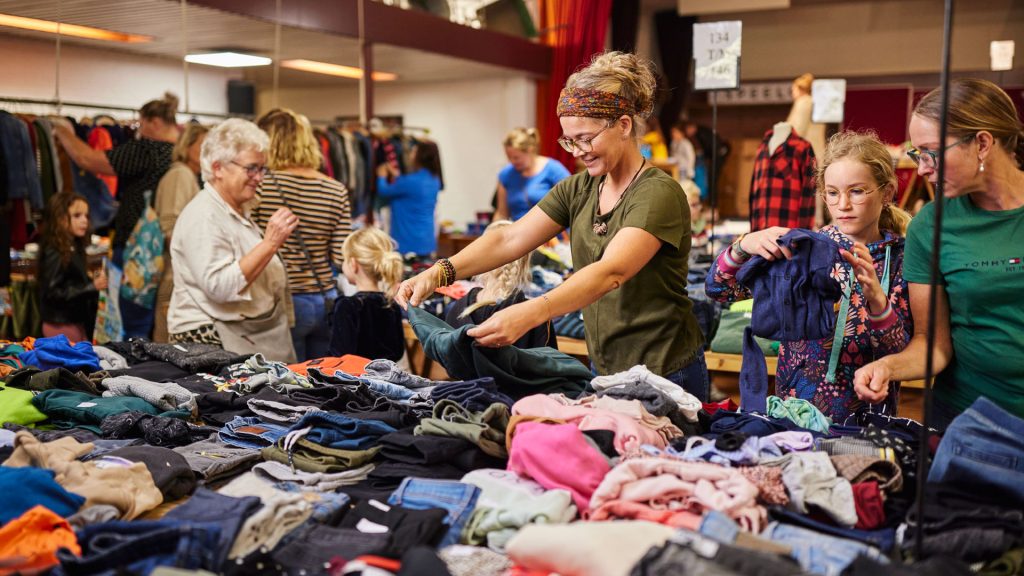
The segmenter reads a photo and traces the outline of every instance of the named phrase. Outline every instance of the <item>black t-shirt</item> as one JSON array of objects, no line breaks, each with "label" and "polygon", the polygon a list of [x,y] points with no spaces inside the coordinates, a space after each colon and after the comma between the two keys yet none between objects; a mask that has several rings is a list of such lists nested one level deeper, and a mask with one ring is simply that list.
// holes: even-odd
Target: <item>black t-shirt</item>
[{"label": "black t-shirt", "polygon": [[124,246],[132,230],[146,207],[145,192],[150,190],[154,197],[160,180],[172,164],[173,143],[141,138],[128,141],[107,152],[108,159],[118,178],[117,195],[120,205],[114,220],[115,237],[113,243],[115,248]]},{"label": "black t-shirt", "polygon": [[[509,297],[498,303],[482,306],[476,309],[465,318],[459,318],[465,310],[477,302],[477,297],[482,288],[477,287],[472,289],[462,298],[454,302],[445,314],[444,321],[455,328],[471,324],[478,325],[484,322],[495,313],[516,304],[526,301],[526,297],[521,291],[517,290]],[[549,347],[557,349],[557,338],[552,323],[549,321],[532,329],[512,344],[516,347],[522,349],[544,347]]]},{"label": "black t-shirt", "polygon": [[371,359],[388,359],[394,361],[400,360],[404,353],[404,335],[401,310],[395,303],[387,301],[381,292],[359,292],[350,297],[341,297],[337,299],[334,306],[329,353],[333,356],[352,354]]}]

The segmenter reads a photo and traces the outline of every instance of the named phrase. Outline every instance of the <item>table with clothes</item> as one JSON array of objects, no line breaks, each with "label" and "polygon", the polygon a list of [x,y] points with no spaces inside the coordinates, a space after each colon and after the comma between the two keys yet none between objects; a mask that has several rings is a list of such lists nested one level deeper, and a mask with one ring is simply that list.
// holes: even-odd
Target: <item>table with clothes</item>
[{"label": "table with clothes", "polygon": [[[1024,563],[1024,483],[1017,463],[1024,459],[1024,423],[982,398],[926,454],[918,453],[919,423],[861,410],[843,422],[831,422],[805,400],[769,398],[762,412],[742,411],[728,401],[707,405],[640,365],[620,374],[595,377],[573,358],[551,349],[479,348],[464,333],[415,308],[409,318],[426,351],[457,380],[438,383],[409,373],[394,362],[346,356],[287,365],[202,344],[161,344],[138,340],[95,346],[58,337],[2,343],[0,356],[0,452],[0,572],[71,574],[503,575],[507,574],[618,575],[679,574],[823,575],[950,574],[1018,574]],[[921,517],[913,511],[919,457],[933,460]],[[908,561],[918,531],[923,535],[923,557]]]}]

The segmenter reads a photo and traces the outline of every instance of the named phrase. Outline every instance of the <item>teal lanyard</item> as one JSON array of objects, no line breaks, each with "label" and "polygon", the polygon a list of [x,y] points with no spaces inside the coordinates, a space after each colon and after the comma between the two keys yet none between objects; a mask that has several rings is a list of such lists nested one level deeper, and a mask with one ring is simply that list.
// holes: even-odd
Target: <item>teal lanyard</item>
[{"label": "teal lanyard", "polygon": [[[845,331],[845,325],[848,317],[852,287],[856,279],[852,269],[849,276],[849,281],[845,287],[838,314],[826,378],[826,383],[834,383],[836,371],[843,346]],[[884,294],[888,297],[890,281],[890,266],[891,246],[887,246],[882,280],[881,285]]]}]

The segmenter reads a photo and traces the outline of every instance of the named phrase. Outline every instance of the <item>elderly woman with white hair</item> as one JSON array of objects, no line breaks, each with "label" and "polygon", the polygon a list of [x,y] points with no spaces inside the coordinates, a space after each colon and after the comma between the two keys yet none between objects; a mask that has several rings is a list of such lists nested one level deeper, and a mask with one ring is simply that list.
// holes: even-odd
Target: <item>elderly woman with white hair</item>
[{"label": "elderly woman with white hair", "polygon": [[174,228],[171,251],[174,262],[174,287],[168,317],[169,340],[176,343],[185,342],[212,343],[237,353],[263,353],[267,359],[288,362],[296,360],[289,330],[287,282],[284,265],[275,254],[299,224],[298,218],[287,208],[281,208],[268,220],[264,235],[249,217],[249,202],[253,199],[266,172],[266,153],[269,147],[269,137],[252,122],[230,118],[210,131],[201,148],[200,163],[205,186],[181,213]]}]

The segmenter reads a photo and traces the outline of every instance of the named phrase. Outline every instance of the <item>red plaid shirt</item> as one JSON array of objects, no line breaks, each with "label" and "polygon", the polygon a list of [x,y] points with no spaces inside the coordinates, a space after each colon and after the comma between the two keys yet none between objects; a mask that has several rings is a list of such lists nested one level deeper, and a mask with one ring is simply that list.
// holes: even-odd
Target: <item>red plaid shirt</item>
[{"label": "red plaid shirt", "polygon": [[770,155],[768,144],[774,132],[770,128],[765,135],[755,160],[750,193],[750,216],[751,232],[774,226],[811,229],[814,224],[816,185],[815,180],[816,160],[810,143],[792,131],[786,140]]}]

